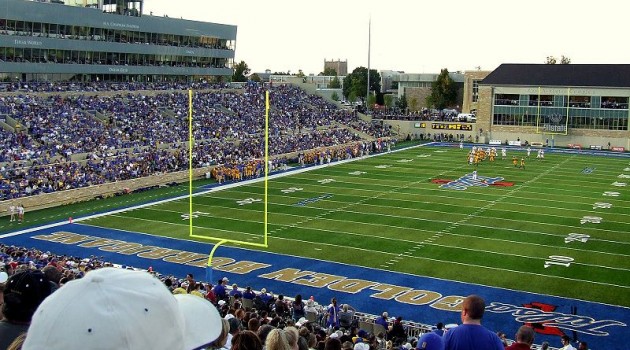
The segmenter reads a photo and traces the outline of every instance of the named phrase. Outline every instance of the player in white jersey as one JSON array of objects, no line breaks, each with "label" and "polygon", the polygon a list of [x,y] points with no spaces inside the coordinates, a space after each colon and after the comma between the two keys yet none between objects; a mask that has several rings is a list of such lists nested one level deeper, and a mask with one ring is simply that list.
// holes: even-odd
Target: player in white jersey
[{"label": "player in white jersey", "polygon": [[531,153],[531,147],[528,147],[527,150],[527,158],[529,158]]},{"label": "player in white jersey", "polygon": [[14,222],[16,220],[16,216],[17,210],[15,205],[10,205],[8,209],[10,216],[10,222]]},{"label": "player in white jersey", "polygon": [[507,155],[507,151],[506,148],[502,148],[501,152],[502,158],[502,159],[506,159]]},{"label": "player in white jersey", "polygon": [[19,204],[17,208],[18,216],[18,222],[21,223],[23,222],[24,216],[24,208],[22,204]]}]

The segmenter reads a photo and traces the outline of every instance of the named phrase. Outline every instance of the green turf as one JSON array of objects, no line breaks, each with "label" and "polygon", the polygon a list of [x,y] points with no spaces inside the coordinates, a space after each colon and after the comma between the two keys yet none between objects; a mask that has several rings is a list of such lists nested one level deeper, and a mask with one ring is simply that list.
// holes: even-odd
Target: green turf
[{"label": "green turf", "polygon": [[[421,275],[621,305],[630,307],[630,187],[614,187],[612,183],[630,181],[619,177],[630,164],[630,159],[583,155],[570,155],[547,152],[545,161],[528,158],[525,169],[514,168],[509,159],[483,163],[478,167],[479,175],[505,178],[513,187],[471,187],[462,191],[440,188],[432,179],[456,179],[473,170],[466,162],[466,150],[442,147],[421,147],[269,180],[269,251],[329,260]],[[263,202],[240,206],[237,201],[248,198],[263,199],[263,182],[253,184],[214,192],[194,197],[194,210],[205,213],[194,219],[194,234],[262,243],[263,223]],[[188,200],[182,199],[118,214],[87,220],[88,224],[188,239],[188,222],[180,217],[188,211]],[[575,259],[569,267],[555,265],[543,267],[550,256],[566,256]],[[587,242],[564,242],[571,232],[590,235]],[[579,223],[584,216],[602,216],[602,223]],[[301,201],[325,195],[331,196],[303,206],[295,205]],[[610,209],[592,208],[597,201],[613,204]],[[606,191],[621,192],[619,197],[603,196]],[[509,150],[508,158],[515,154],[520,157],[526,153]],[[302,189],[291,193],[281,191],[293,187]],[[326,179],[334,179],[329,183],[320,183]],[[582,172],[591,167],[592,172]]]}]

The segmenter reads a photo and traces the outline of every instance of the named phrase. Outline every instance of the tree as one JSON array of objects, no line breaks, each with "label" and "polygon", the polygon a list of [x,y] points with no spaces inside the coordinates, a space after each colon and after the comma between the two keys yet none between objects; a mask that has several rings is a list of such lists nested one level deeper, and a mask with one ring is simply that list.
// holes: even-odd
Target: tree
[{"label": "tree", "polygon": [[326,67],[322,73],[320,73],[320,75],[327,76],[337,76],[337,72],[334,68],[330,67]]},{"label": "tree", "polygon": [[400,99],[398,99],[397,103],[397,107],[404,113],[406,113],[408,104],[406,94],[403,94]]},{"label": "tree", "polygon": [[249,75],[250,71],[249,67],[248,66],[244,61],[240,61],[239,63],[235,65],[234,69],[234,73],[232,77],[232,81],[237,82],[246,82],[247,80],[247,75]]},{"label": "tree", "polygon": [[393,106],[393,96],[390,94],[386,94],[384,97],[384,104],[385,106],[388,110],[392,108]]},{"label": "tree", "polygon": [[336,76],[330,81],[329,86],[329,88],[333,89],[337,89],[341,88],[341,82],[337,76]]},{"label": "tree", "polygon": [[298,73],[296,75],[297,77],[304,78],[305,76],[305,74],[304,74],[302,69],[299,69]]},{"label": "tree", "polygon": [[375,104],[376,104],[376,95],[370,94],[368,97],[367,105],[368,105],[370,109],[373,109]]},{"label": "tree", "polygon": [[262,79],[260,77],[257,73],[253,73],[250,77],[250,80],[253,81],[257,82],[261,82]]},{"label": "tree", "polygon": [[557,62],[556,58],[553,56],[547,56],[545,64],[556,64]]},{"label": "tree", "polygon": [[[346,97],[350,96],[351,92],[356,96],[357,96],[363,101],[365,101],[367,90],[367,68],[363,67],[356,67],[353,71],[344,78],[343,85],[343,95]],[[380,92],[380,74],[376,70],[370,69],[370,91]]]},{"label": "tree", "polygon": [[[557,59],[553,56],[547,56],[545,64],[554,64],[558,63]],[[560,59],[560,64],[569,64],[571,63],[571,59],[570,58],[563,55],[562,55]]]},{"label": "tree", "polygon": [[417,98],[413,97],[412,96],[410,103],[410,109],[413,111],[417,111],[417,108],[418,102]]},{"label": "tree", "polygon": [[338,92],[333,92],[331,96],[332,100],[337,101],[339,101],[339,97],[337,93]]},{"label": "tree", "polygon": [[447,69],[446,68],[441,70],[440,74],[432,84],[430,95],[426,98],[427,105],[432,106],[437,109],[443,109],[448,106],[454,105],[456,103],[457,93],[457,88]]}]

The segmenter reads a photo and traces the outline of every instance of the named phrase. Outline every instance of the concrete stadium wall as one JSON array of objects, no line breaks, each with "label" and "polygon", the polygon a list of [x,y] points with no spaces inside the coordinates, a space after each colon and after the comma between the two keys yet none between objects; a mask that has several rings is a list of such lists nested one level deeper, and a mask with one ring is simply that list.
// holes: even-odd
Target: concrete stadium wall
[{"label": "concrete stadium wall", "polygon": [[[174,182],[180,183],[188,180],[189,176],[189,171],[180,171],[178,172],[168,173],[140,178],[121,181],[92,186],[84,188],[67,190],[19,198],[0,202],[0,216],[5,216],[9,214],[8,209],[10,205],[15,205],[22,204],[26,212],[36,210],[48,208],[91,200],[99,196],[108,197],[115,195],[117,193],[133,191],[142,188],[156,186],[162,186]],[[204,178],[206,173],[212,171],[213,166],[193,170],[193,179],[199,179]]]}]

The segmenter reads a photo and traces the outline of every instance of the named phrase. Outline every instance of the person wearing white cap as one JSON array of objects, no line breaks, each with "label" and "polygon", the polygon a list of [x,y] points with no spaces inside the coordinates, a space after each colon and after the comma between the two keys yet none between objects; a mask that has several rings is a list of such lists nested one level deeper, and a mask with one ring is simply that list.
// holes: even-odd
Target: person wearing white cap
[{"label": "person wearing white cap", "polygon": [[216,339],[221,333],[222,323],[219,313],[211,303],[201,298],[186,294],[172,295],[161,281],[145,271],[137,271],[113,268],[103,268],[89,272],[84,278],[71,281],[45,299],[35,312],[22,349],[47,349],[51,350],[72,349],[94,350],[99,349],[172,349],[189,350],[203,348]]}]

